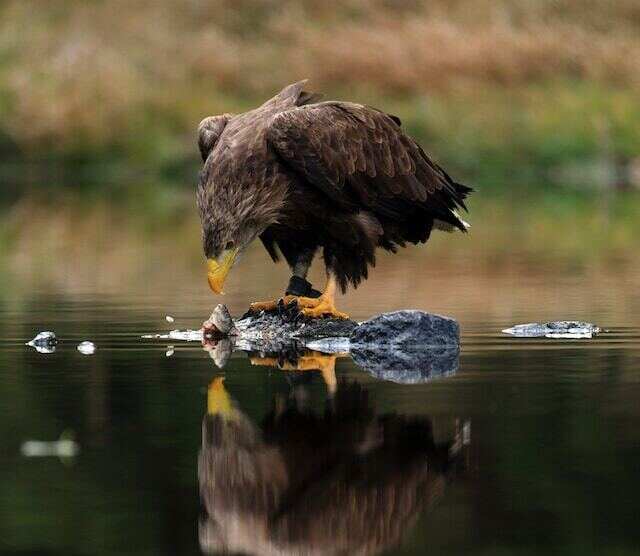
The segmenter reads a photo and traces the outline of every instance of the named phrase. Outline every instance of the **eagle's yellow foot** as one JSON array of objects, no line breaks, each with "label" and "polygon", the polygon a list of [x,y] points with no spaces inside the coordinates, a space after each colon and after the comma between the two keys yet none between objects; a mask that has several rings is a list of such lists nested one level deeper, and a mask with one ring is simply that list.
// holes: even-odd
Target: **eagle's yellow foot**
[{"label": "eagle's yellow foot", "polygon": [[331,274],[329,274],[326,286],[321,296],[316,298],[304,297],[299,297],[297,300],[299,309],[304,316],[312,318],[316,318],[329,317],[339,319],[347,319],[350,317],[345,313],[338,311],[335,306],[336,278]]},{"label": "eagle's yellow foot", "polygon": [[329,275],[324,292],[318,297],[308,297],[291,295],[287,295],[277,300],[251,303],[249,311],[253,313],[258,313],[262,311],[272,311],[276,310],[281,302],[286,307],[290,305],[295,300],[302,315],[311,318],[317,318],[328,317],[338,319],[349,319],[347,314],[337,310],[335,306],[335,300],[336,282],[333,276]]},{"label": "eagle's yellow foot", "polygon": [[267,312],[276,310],[281,302],[286,306],[290,304],[293,301],[299,299],[295,296],[291,295],[287,295],[279,299],[261,302],[255,302],[250,304],[249,311],[253,313],[259,313],[263,311]]},{"label": "eagle's yellow foot", "polygon": [[259,313],[262,311],[272,311],[276,309],[279,300],[272,300],[270,301],[258,302],[254,302],[250,304],[249,311],[253,313]]},{"label": "eagle's yellow foot", "polygon": [[319,318],[328,317],[338,319],[348,319],[349,315],[336,309],[333,296],[326,296],[326,298],[324,293],[320,298],[313,298],[301,297],[297,298],[298,307],[304,316],[312,318]]}]

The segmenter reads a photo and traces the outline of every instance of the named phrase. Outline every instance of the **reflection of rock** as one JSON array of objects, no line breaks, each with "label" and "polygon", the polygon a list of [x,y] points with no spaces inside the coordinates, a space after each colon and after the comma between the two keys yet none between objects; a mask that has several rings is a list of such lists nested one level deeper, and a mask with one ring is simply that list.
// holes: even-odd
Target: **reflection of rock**
[{"label": "reflection of rock", "polygon": [[459,353],[459,325],[455,320],[419,311],[410,310],[383,314],[363,323],[353,332],[350,342],[350,351],[355,363],[378,378],[403,383],[418,383],[455,373],[458,367]]},{"label": "reflection of rock", "polygon": [[355,329],[351,337],[351,346],[360,345],[372,346],[392,345],[397,349],[413,349],[431,346],[457,346],[459,342],[459,326],[456,320],[416,310],[405,310],[382,314],[364,322]]},{"label": "reflection of rock", "polygon": [[459,362],[459,346],[451,346],[399,349],[392,346],[356,345],[351,347],[351,356],[357,365],[379,379],[406,384],[426,382],[440,377],[453,375],[457,371]]},{"label": "reflection of rock", "polygon": [[518,337],[542,337],[553,338],[576,339],[589,339],[601,332],[600,328],[593,324],[579,321],[557,321],[540,324],[536,323],[520,324],[504,330],[501,332]]},{"label": "reflection of rock", "polygon": [[318,413],[299,407],[296,396],[274,401],[274,407],[258,429],[220,389],[221,381],[213,382],[209,397],[209,410],[202,423],[202,444],[198,468],[201,500],[206,511],[199,528],[200,543],[204,552],[264,554],[375,554],[397,543],[423,510],[431,507],[444,493],[449,469],[462,442],[457,438],[450,444],[435,444],[430,419],[390,414],[379,415],[369,400],[367,390],[357,384],[341,384],[324,412]]}]

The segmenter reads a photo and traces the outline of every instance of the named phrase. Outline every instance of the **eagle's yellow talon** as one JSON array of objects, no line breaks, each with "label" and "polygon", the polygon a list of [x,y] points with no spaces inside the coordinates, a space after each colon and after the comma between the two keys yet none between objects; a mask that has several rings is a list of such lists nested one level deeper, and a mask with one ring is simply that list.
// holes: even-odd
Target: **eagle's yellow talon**
[{"label": "eagle's yellow talon", "polygon": [[325,290],[320,297],[314,298],[301,296],[287,295],[278,300],[251,303],[249,311],[253,313],[258,313],[262,311],[275,311],[281,301],[286,306],[295,301],[298,307],[303,315],[310,318],[317,318],[328,317],[338,319],[348,319],[350,316],[345,313],[338,311],[335,306],[335,292],[336,286],[334,277],[329,276]]},{"label": "eagle's yellow talon", "polygon": [[279,303],[282,301],[285,306],[289,305],[292,301],[296,301],[300,298],[292,295],[287,295],[279,299],[261,302],[254,302],[250,304],[249,311],[253,313],[258,313],[262,311],[275,311],[278,307]]},{"label": "eagle's yellow talon", "polygon": [[250,304],[249,311],[253,313],[258,313],[262,311],[272,311],[277,308],[278,300],[272,300],[270,301],[258,302],[254,302]]},{"label": "eagle's yellow talon", "polygon": [[298,306],[304,316],[311,318],[321,318],[326,316],[337,319],[347,319],[350,317],[345,313],[338,311],[335,306],[335,295],[336,285],[334,277],[330,276],[324,291],[321,296],[317,298],[301,297],[297,298]]},{"label": "eagle's yellow talon", "polygon": [[301,309],[302,314],[307,317],[314,318],[330,317],[337,319],[347,319],[350,317],[345,313],[338,311],[333,304],[324,300],[315,307],[305,307]]}]

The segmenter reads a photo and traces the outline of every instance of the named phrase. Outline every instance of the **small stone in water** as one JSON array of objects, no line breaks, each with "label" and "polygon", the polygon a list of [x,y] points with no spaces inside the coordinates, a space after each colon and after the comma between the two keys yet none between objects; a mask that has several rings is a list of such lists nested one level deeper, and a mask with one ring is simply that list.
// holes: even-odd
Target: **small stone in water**
[{"label": "small stone in water", "polygon": [[170,316],[171,315],[166,315],[165,318],[167,322],[172,323],[175,321],[174,317]]},{"label": "small stone in water", "polygon": [[89,341],[83,341],[77,346],[77,350],[84,355],[90,355],[94,354],[96,350],[96,345]]},{"label": "small stone in water", "polygon": [[37,352],[42,353],[51,353],[55,352],[57,341],[57,339],[54,332],[50,331],[44,331],[39,333],[29,342],[26,345],[30,346],[35,348]]},{"label": "small stone in water", "polygon": [[167,349],[165,355],[166,357],[170,357],[174,355],[175,351],[175,350],[174,346],[167,346]]},{"label": "small stone in water", "polygon": [[52,457],[68,458],[77,456],[80,450],[78,444],[71,438],[62,438],[56,441],[48,441],[28,440],[22,443],[20,451],[24,457]]}]

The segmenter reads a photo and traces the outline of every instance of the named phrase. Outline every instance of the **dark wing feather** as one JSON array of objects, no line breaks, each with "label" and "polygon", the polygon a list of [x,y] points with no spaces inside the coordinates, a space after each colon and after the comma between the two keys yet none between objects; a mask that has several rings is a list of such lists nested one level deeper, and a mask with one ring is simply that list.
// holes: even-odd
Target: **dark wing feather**
[{"label": "dark wing feather", "polygon": [[458,207],[464,208],[464,199],[471,189],[455,182],[434,162],[430,159],[418,144],[401,130],[399,119],[367,106],[351,103],[325,102],[294,108],[277,114],[268,128],[267,140],[285,163],[304,176],[307,181],[320,189],[342,208],[355,211],[366,208],[388,218],[403,218],[408,206],[419,206],[429,212],[434,218],[448,222],[464,231],[465,226],[452,210]]}]

